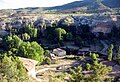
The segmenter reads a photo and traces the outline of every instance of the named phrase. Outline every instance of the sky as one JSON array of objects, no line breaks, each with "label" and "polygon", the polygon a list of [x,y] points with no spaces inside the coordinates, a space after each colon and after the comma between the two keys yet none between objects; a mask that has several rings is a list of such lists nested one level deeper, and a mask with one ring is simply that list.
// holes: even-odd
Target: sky
[{"label": "sky", "polygon": [[0,0],[0,9],[14,9],[18,8],[31,7],[49,7],[61,5],[76,1],[81,1],[79,0]]}]

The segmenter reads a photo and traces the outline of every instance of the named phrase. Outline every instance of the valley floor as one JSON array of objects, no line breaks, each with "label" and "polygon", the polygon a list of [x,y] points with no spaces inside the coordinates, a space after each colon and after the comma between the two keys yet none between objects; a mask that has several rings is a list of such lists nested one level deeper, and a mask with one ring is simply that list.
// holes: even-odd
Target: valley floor
[{"label": "valley floor", "polygon": [[[52,81],[54,78],[57,79],[55,82],[58,82],[56,81],[60,78],[58,77],[63,77],[63,81],[61,80],[58,81],[62,82],[67,82],[68,78],[69,80],[69,75],[65,76],[65,72],[69,73],[69,68],[75,68],[82,64],[83,66],[87,63],[85,62],[89,62],[90,57],[86,56],[87,57],[78,56],[82,58],[75,59],[75,57],[74,55],[68,55],[70,56],[61,57],[57,57],[58,60],[56,64],[46,65],[47,64],[39,66],[36,67],[36,71],[38,71],[37,76],[37,78],[41,79],[41,82],[52,82]],[[113,61],[109,61],[105,60],[102,58],[100,58],[100,62],[107,66],[112,66],[112,72],[109,73],[107,77],[112,76],[119,77],[120,73],[120,65]],[[81,71],[86,75],[91,73],[91,71],[90,71]],[[41,70],[45,70],[43,71],[41,73]],[[73,58],[74,56],[74,59],[71,58]]]}]

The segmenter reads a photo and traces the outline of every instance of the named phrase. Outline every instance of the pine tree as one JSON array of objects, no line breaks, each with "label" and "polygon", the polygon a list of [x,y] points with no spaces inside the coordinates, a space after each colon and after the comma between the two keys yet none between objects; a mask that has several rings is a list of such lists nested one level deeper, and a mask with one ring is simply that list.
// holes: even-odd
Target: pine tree
[{"label": "pine tree", "polygon": [[120,47],[119,45],[117,56],[116,58],[119,64],[120,64]]},{"label": "pine tree", "polygon": [[113,48],[114,48],[113,44],[111,44],[108,50],[108,60],[111,61],[112,60]]}]

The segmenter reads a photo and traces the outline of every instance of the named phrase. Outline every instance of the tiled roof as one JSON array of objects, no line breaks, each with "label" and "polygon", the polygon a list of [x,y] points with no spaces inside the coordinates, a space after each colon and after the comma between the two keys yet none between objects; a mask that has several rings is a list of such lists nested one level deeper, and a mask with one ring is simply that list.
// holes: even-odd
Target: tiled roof
[{"label": "tiled roof", "polygon": [[23,64],[28,72],[32,70],[38,62],[38,61],[26,58],[19,57],[20,61],[24,62],[23,63]]},{"label": "tiled roof", "polygon": [[65,51],[59,48],[57,48],[52,50],[54,51],[52,52],[62,52]]}]

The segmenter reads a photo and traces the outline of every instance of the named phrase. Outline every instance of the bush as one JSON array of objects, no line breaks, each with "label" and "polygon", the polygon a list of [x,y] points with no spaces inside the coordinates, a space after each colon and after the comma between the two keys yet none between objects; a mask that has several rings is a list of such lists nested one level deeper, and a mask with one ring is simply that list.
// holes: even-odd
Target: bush
[{"label": "bush", "polygon": [[36,32],[38,31],[37,28],[32,27],[31,25],[27,25],[25,28],[25,32],[28,33],[28,36],[29,34],[31,38],[36,38],[38,33]]},{"label": "bush", "polygon": [[99,57],[98,59],[99,55],[94,53],[90,53],[90,57],[92,58],[92,64],[97,65],[98,63]]},{"label": "bush", "polygon": [[22,34],[22,40],[30,40],[30,36],[26,33]]},{"label": "bush", "polygon": [[20,56],[32,59],[39,61],[38,65],[41,64],[42,60],[43,62],[44,56],[44,49],[36,42],[22,42],[18,50],[17,55]]},{"label": "bush", "polygon": [[0,82],[28,82],[28,78],[26,74],[26,71],[21,61],[16,57],[10,56],[11,57],[6,56],[6,53],[4,56],[0,61],[0,68],[1,66],[0,71]]},{"label": "bush", "polygon": [[86,65],[86,70],[89,71],[90,71],[91,67],[91,66],[88,62]]},{"label": "bush", "polygon": [[120,47],[119,45],[117,56],[115,56],[114,60],[116,60],[120,65]]},{"label": "bush", "polygon": [[46,64],[50,65],[52,62],[50,58],[48,57],[46,57],[45,60]]},{"label": "bush", "polygon": [[5,37],[3,41],[5,42],[5,45],[6,49],[17,48],[15,49],[19,48],[19,47],[22,42],[22,40],[16,35],[11,35],[6,37]]},{"label": "bush", "polygon": [[70,78],[69,82],[82,82],[83,81],[84,82],[84,76],[82,72],[82,68],[81,65],[79,66],[78,67],[76,70],[70,69],[71,74],[72,76]]},{"label": "bush", "polygon": [[[108,78],[107,77],[106,82],[113,82],[114,80],[114,76]],[[118,80],[117,82],[119,82]]]},{"label": "bush", "polygon": [[111,77],[110,76],[108,80],[106,77],[106,75],[107,75],[112,71],[112,67],[110,66],[106,67],[108,66],[104,65],[103,64],[98,62],[99,58],[98,59],[99,55],[94,53],[93,53],[91,54],[90,54],[92,62],[91,64],[87,63],[86,66],[86,68],[89,72],[91,69],[92,74],[88,75],[84,75],[82,71],[84,71],[81,66],[82,65],[78,66],[78,68],[74,70],[72,69],[70,69],[71,74],[69,82],[102,82],[106,80],[111,81],[114,79]]},{"label": "bush", "polygon": [[112,61],[113,49],[114,48],[113,44],[111,44],[108,50],[108,60],[111,61]]},{"label": "bush", "polygon": [[44,55],[46,56],[51,52],[49,50],[45,50]]}]

